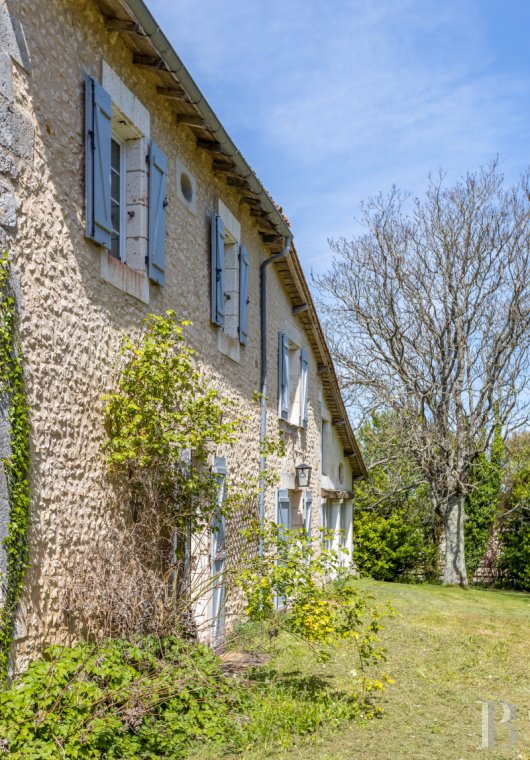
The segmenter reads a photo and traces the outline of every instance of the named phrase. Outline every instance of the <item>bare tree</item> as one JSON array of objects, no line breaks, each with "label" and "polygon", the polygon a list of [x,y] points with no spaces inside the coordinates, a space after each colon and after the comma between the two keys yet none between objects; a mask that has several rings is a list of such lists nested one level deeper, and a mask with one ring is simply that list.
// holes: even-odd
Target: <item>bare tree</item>
[{"label": "bare tree", "polygon": [[395,188],[386,196],[380,195],[362,206],[365,232],[351,241],[341,240],[330,243],[335,256],[330,272],[315,280],[326,296],[323,302],[332,352],[341,370],[343,385],[352,400],[365,411],[377,409],[397,411],[401,429],[395,439],[396,445],[407,446],[421,476],[429,483],[433,507],[443,520],[445,540],[444,583],[467,585],[464,545],[465,499],[471,488],[470,469],[476,458],[489,444],[496,425],[502,425],[505,435],[524,422],[530,336],[530,213],[528,172],[514,188],[506,190],[496,161],[449,188],[444,187],[443,176],[431,180],[424,198],[410,201]]}]

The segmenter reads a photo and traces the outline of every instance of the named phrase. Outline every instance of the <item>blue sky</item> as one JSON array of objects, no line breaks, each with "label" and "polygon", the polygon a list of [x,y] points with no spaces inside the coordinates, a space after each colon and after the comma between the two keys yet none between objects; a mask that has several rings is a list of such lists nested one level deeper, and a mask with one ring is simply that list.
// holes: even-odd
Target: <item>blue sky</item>
[{"label": "blue sky", "polygon": [[324,272],[331,260],[327,239],[355,234],[360,201],[395,184],[413,193],[422,193],[428,173],[443,168],[451,180],[499,155],[507,179],[514,180],[530,163],[530,1],[521,0],[336,0],[326,3],[313,0],[200,0],[147,0],[149,7],[236,144],[290,220],[298,250],[307,271]]}]

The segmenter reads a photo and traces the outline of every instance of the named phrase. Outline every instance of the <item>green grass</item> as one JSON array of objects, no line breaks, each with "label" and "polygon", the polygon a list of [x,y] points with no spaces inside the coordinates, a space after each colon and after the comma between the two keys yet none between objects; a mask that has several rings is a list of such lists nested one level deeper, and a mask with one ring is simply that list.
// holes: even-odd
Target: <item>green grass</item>
[{"label": "green grass", "polygon": [[[254,753],[247,757],[324,760],[368,759],[373,760],[457,760],[511,758],[530,759],[530,595],[503,591],[453,589],[436,586],[394,584],[363,580],[359,584],[371,592],[379,602],[390,602],[399,614],[386,625],[382,638],[388,649],[387,673],[397,681],[385,693],[380,701],[385,711],[383,718],[364,722],[351,722],[333,731],[326,727],[314,737],[287,751]],[[507,745],[507,727],[498,727],[498,746],[494,749],[481,749],[481,701],[498,700],[510,702],[518,708],[517,728],[519,732],[518,744],[511,750]],[[338,681],[345,679],[348,666],[339,653],[332,664]],[[288,668],[289,655],[284,652],[279,661]]]},{"label": "green grass", "polygon": [[[380,637],[388,649],[387,674],[397,681],[377,701],[384,709],[383,718],[374,720],[334,721],[332,715],[323,716],[322,727],[313,735],[295,737],[289,749],[271,744],[267,721],[278,719],[278,704],[263,703],[263,742],[243,756],[248,759],[323,760],[467,760],[530,759],[530,595],[503,591],[467,590],[426,585],[410,585],[361,580],[359,585],[373,594],[378,603],[390,602],[396,611],[396,617],[388,621]],[[337,691],[350,686],[353,678],[351,654],[340,650],[327,665],[318,664],[301,646],[284,636],[269,643],[249,635],[238,647],[269,649],[273,656],[269,665],[278,675],[290,675],[298,679],[315,676]],[[482,700],[506,701],[518,707],[518,741],[514,749],[507,746],[508,730],[496,724],[498,745],[495,749],[482,749]],[[301,726],[299,717],[293,717],[293,732]],[[292,713],[293,703],[285,704],[285,715]]]}]

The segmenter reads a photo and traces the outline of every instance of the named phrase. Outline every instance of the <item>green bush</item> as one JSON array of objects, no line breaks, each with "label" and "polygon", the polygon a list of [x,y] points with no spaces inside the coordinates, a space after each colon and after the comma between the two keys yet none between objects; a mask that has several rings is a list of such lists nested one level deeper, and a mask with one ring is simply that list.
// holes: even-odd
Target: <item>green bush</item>
[{"label": "green bush", "polygon": [[64,756],[70,758],[138,758],[183,757],[195,740],[237,742],[242,730],[235,718],[229,721],[228,716],[241,714],[248,699],[243,691],[234,687],[232,680],[222,675],[218,658],[206,647],[188,645],[177,639],[146,639],[137,645],[121,640],[108,641],[99,647],[88,644],[79,644],[72,648],[53,647],[47,650],[43,659],[36,661],[11,689],[0,695],[0,738],[10,757],[39,760]]},{"label": "green bush", "polygon": [[504,522],[500,536],[501,550],[499,564],[499,575],[502,585],[506,585],[516,589],[530,591],[530,514],[525,510],[520,510],[509,516]]},{"label": "green bush", "polygon": [[[152,637],[133,643],[122,640],[108,640],[98,646],[84,643],[71,647],[52,647],[21,676],[10,689],[0,694],[0,750],[15,760],[44,760],[48,758],[124,758],[128,760],[157,758],[220,757],[229,753],[235,754],[258,745],[269,747],[288,746],[294,737],[312,733],[325,723],[334,725],[358,715],[370,718],[378,712],[360,686],[358,691],[336,691],[327,679],[290,669],[285,673],[271,661],[266,667],[247,672],[245,678],[223,674],[220,658],[207,647],[190,644],[176,638],[157,639]],[[297,663],[310,654],[302,644],[294,643],[301,648],[296,655]],[[275,647],[285,647],[286,634],[281,634],[273,640]]]},{"label": "green bush", "polygon": [[505,463],[506,452],[501,429],[497,428],[490,449],[479,456],[474,465],[471,473],[471,477],[474,487],[466,499],[465,552],[468,579],[470,583],[487,550],[495,520],[499,516],[502,487],[503,468]]},{"label": "green bush", "polygon": [[354,521],[354,559],[360,573],[378,580],[390,581],[413,576],[418,572],[427,574],[433,562],[436,549],[432,544],[426,542],[423,527],[418,521],[411,521],[410,516],[404,514],[402,510],[397,510],[387,515],[371,512],[356,513]]}]

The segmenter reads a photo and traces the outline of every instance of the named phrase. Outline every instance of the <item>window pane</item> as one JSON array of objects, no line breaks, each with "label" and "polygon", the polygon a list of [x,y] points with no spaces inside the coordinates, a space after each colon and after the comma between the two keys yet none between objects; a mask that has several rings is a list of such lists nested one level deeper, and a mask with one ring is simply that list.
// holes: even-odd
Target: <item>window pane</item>
[{"label": "window pane", "polygon": [[120,205],[115,201],[111,199],[111,219],[112,227],[114,231],[119,233],[120,229]]},{"label": "window pane", "polygon": [[113,233],[111,237],[111,248],[110,255],[120,260],[120,255],[119,236]]},{"label": "window pane", "polygon": [[121,148],[120,144],[113,140],[112,139],[111,146],[111,166],[115,171],[120,172],[120,164]]},{"label": "window pane", "polygon": [[120,200],[120,175],[114,171],[111,171],[111,197],[115,200],[119,202]]}]

